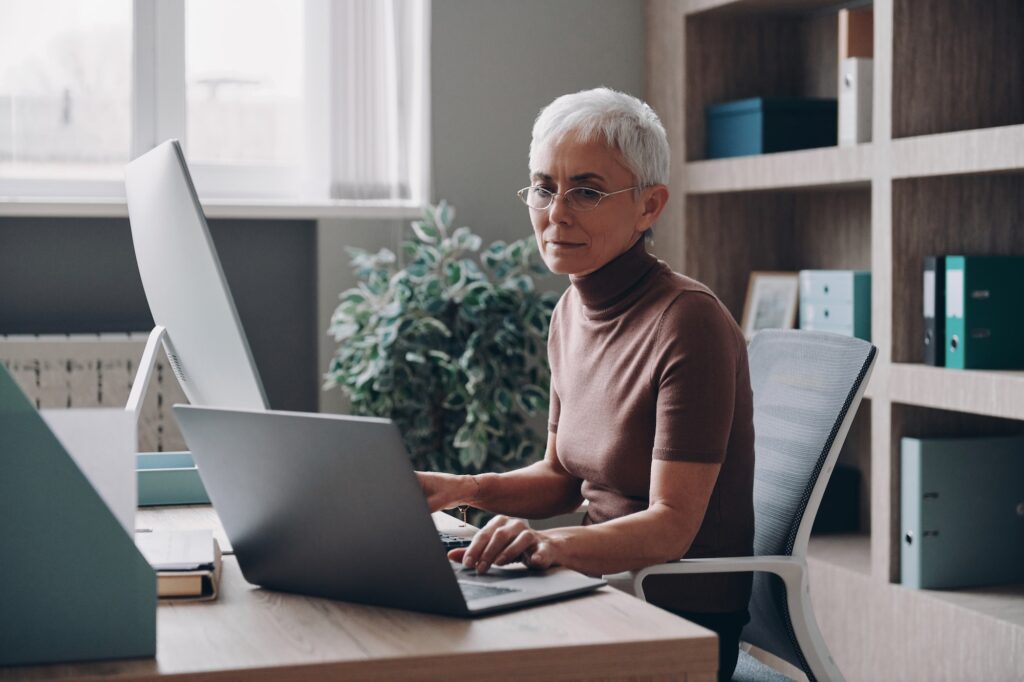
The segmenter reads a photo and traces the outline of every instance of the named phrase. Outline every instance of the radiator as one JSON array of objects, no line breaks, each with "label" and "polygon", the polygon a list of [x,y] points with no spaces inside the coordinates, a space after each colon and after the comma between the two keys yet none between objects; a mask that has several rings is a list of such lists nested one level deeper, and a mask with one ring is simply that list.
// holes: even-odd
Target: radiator
[{"label": "radiator", "polygon": [[[149,333],[126,334],[64,335],[0,335],[0,360],[37,408],[124,407]],[[138,427],[138,447],[141,452],[187,450],[171,409],[172,404],[188,403],[161,348],[141,411]]]}]

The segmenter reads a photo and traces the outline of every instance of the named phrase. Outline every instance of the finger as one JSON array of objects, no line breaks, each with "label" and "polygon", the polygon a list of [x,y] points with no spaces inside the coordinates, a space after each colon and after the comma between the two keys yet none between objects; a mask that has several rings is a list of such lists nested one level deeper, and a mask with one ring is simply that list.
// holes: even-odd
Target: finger
[{"label": "finger", "polygon": [[537,547],[538,543],[538,539],[533,531],[523,531],[502,551],[492,564],[500,566],[522,560],[523,555],[531,551]]},{"label": "finger", "polygon": [[533,548],[527,550],[524,562],[530,569],[546,569],[554,565],[553,552],[549,543],[545,541],[541,541]]},{"label": "finger", "polygon": [[467,548],[457,548],[449,551],[447,555],[450,561],[455,561],[457,562],[462,561],[464,555],[466,554]]},{"label": "finger", "polygon": [[498,528],[494,530],[485,548],[477,558],[476,568],[479,573],[485,573],[495,560],[506,548],[513,541],[525,530],[530,530],[523,520],[515,519],[507,522]]},{"label": "finger", "polygon": [[476,566],[480,556],[489,543],[491,536],[495,530],[509,519],[502,515],[496,516],[474,535],[473,539],[463,557],[463,565],[468,568],[472,568]]}]

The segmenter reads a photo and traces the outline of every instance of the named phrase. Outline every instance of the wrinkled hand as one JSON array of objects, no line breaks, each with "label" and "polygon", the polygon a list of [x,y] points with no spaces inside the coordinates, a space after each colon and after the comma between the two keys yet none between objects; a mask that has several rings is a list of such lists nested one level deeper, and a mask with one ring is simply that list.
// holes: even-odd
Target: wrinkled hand
[{"label": "wrinkled hand", "polygon": [[451,561],[461,561],[466,568],[475,568],[479,574],[483,574],[492,566],[500,566],[519,561],[534,569],[545,569],[558,563],[557,546],[547,534],[530,528],[524,520],[497,515],[486,526],[478,531],[469,547],[451,550],[447,555]]},{"label": "wrinkled hand", "polygon": [[445,473],[427,472],[418,471],[416,474],[431,513],[444,509],[448,509],[456,507],[463,503],[462,494],[466,489],[464,477]]}]

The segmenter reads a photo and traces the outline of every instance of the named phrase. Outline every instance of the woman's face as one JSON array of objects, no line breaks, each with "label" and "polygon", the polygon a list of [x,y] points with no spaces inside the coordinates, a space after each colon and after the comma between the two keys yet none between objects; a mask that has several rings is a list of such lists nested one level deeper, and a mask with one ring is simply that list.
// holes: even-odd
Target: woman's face
[{"label": "woman's face", "polygon": [[[529,209],[536,239],[544,262],[551,271],[558,274],[586,275],[600,268],[630,248],[653,223],[667,199],[667,189],[660,185],[637,192],[625,192],[606,197],[592,211],[574,212],[559,195],[547,209]],[[582,142],[571,134],[559,142],[544,145],[535,152],[530,183],[560,195],[575,187],[587,187],[606,192],[613,192],[636,185],[634,175],[625,165],[619,152],[600,141]]]}]

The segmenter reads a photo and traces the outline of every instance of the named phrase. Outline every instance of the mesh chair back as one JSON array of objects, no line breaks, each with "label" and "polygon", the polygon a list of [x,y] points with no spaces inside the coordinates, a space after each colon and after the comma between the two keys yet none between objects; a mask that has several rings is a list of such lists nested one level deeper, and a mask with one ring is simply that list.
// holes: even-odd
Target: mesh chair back
[{"label": "mesh chair back", "polygon": [[[754,510],[755,514],[754,555],[805,555],[807,531],[801,533],[801,523],[811,524],[817,508],[807,508],[816,486],[826,486],[828,477],[820,475],[844,421],[868,375],[876,352],[871,344],[858,339],[820,332],[767,330],[756,335],[748,350],[754,406],[755,444]],[[752,619],[743,632],[743,639],[784,659],[810,673],[791,628],[782,580],[765,573],[755,573],[750,609]]]}]

